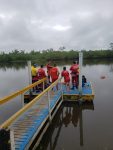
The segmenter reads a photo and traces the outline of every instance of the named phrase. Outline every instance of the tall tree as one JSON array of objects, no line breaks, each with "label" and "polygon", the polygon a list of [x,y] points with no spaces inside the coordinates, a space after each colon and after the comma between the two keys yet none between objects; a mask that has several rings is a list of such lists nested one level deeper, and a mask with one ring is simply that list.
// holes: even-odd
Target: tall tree
[{"label": "tall tree", "polygon": [[113,50],[113,43],[110,43],[110,49]]}]

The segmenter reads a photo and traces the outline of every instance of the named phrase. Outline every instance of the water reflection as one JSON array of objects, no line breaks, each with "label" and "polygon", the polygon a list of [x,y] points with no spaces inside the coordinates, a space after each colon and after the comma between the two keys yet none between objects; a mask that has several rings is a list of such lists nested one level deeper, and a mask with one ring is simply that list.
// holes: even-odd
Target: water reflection
[{"label": "water reflection", "polygon": [[[27,65],[27,62],[12,62],[8,63],[0,63],[0,70],[4,72],[5,72],[9,69],[17,70],[17,71],[21,69],[25,69]],[[92,60],[88,59],[84,59],[83,66],[88,66],[86,65],[90,66],[99,64],[99,65],[101,64],[105,65],[109,65],[110,67],[110,72],[113,72],[113,60],[111,59],[107,60],[109,59],[94,59]],[[55,61],[52,62],[55,63],[60,67],[61,66],[65,66],[67,64],[70,66],[72,64],[72,60],[68,60],[70,61],[57,61],[53,62]],[[36,61],[32,61],[32,63],[37,63],[40,67],[40,64],[46,65],[47,62],[43,61],[40,62]]]},{"label": "water reflection", "polygon": [[113,72],[113,64],[111,64],[110,67],[110,72]]},{"label": "water reflection", "polygon": [[[83,114],[82,116],[83,110],[94,110],[94,106],[93,103],[85,103],[81,105],[80,105],[77,103],[66,103],[68,102],[64,103],[63,104],[60,108],[58,112],[53,120],[51,125],[45,134],[38,148],[36,149],[39,150],[55,150],[57,145],[58,145],[57,143],[59,139],[60,134],[63,129],[64,128],[68,129],[70,125],[71,127],[71,124],[74,128],[79,127],[79,135],[78,139],[80,136],[80,146],[83,146]],[[65,139],[65,136],[62,138]],[[70,137],[71,136],[67,137],[70,138]],[[68,144],[67,142],[66,144]]]},{"label": "water reflection", "polygon": [[11,68],[12,70],[12,68],[16,70],[23,69],[26,67],[27,63],[28,62],[12,62],[8,63],[0,63],[0,69],[4,71],[7,71],[8,68]]},{"label": "water reflection", "polygon": [[96,65],[100,64],[104,65],[108,65],[113,63],[113,59],[111,58],[112,59],[108,58],[110,59],[84,59],[84,66],[87,65]]}]

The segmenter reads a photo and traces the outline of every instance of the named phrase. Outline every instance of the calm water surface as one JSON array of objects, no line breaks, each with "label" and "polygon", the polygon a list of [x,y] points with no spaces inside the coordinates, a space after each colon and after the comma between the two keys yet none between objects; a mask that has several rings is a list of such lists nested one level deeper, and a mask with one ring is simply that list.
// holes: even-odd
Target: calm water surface
[{"label": "calm water surface", "polygon": [[[70,104],[64,103],[60,108],[49,129],[45,134],[42,140],[40,146],[36,149],[45,150],[101,150],[113,150],[113,115],[112,117],[113,111],[113,61],[109,61],[103,62],[94,62],[90,63],[88,62],[84,63],[83,69],[83,73],[87,78],[87,80],[92,82],[94,88],[95,94],[95,98],[93,104],[87,104],[79,106],[79,105],[74,103]],[[28,70],[26,65],[22,65],[18,67],[12,66],[13,67],[8,66],[0,65],[0,98],[9,94],[24,87],[24,86],[28,85]],[[4,105],[0,105],[0,124],[6,120],[10,116],[17,111],[22,107],[20,97],[11,101]],[[61,70],[64,65],[63,64],[58,66]],[[99,78],[104,75],[106,78],[104,79]],[[69,68],[70,64],[67,64],[67,68]]]}]

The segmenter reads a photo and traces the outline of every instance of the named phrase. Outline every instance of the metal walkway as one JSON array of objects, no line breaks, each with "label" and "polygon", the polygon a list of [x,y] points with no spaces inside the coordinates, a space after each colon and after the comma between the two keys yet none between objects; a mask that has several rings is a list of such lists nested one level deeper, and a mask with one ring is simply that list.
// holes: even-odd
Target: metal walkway
[{"label": "metal walkway", "polygon": [[14,122],[11,126],[11,127],[14,131],[14,137],[15,149],[21,149],[21,150],[26,148],[26,149],[30,146],[32,141],[33,141],[35,137],[35,133],[37,133],[37,135],[40,131],[45,122],[48,121],[48,120],[50,116],[50,120],[52,116],[52,114],[51,114],[54,108],[59,101],[61,96],[61,91],[53,92],[52,90],[49,94],[50,94],[50,111],[49,113],[48,104],[48,95],[46,92],[41,98],[40,98],[38,102],[37,102],[26,112]]},{"label": "metal walkway", "polygon": [[[10,137],[11,149],[14,150],[21,150],[30,149],[31,145],[33,150],[39,143],[43,135],[47,129],[52,119],[60,106],[65,99],[72,100],[77,100],[82,97],[85,100],[89,97],[88,101],[92,101],[94,97],[94,95],[90,82],[82,89],[82,95],[80,95],[78,89],[75,88],[74,90],[66,91],[65,85],[61,83],[61,79],[59,79],[56,81],[47,88],[44,91],[44,85],[43,87],[43,91],[35,97],[32,101],[27,104],[10,118],[0,126],[1,131],[3,129],[10,130]],[[23,94],[38,84],[46,82],[46,78],[42,80],[37,82],[25,88],[24,89],[13,94],[8,97],[3,98],[5,99],[0,100],[0,104],[2,104],[10,100],[16,96],[21,95],[21,96],[23,100]],[[31,144],[33,143],[33,142],[37,137],[37,140],[36,145]],[[57,83],[58,85],[58,91],[56,88]]]},{"label": "metal walkway", "polygon": [[[21,109],[11,117],[3,123],[0,127],[1,131],[3,129],[10,130],[10,137],[11,149],[18,149],[20,150],[29,149],[29,148],[36,137],[39,133],[39,137],[37,142],[39,143],[41,138],[49,125],[49,124],[60,106],[62,102],[62,98],[61,100],[62,95],[62,91],[60,81],[60,79],[44,90],[38,95],[29,103],[27,104]],[[19,94],[22,94],[26,91],[33,87],[31,84],[29,87],[25,88],[24,89],[13,94],[8,97],[6,97],[0,101],[2,105],[4,103],[5,103]],[[39,84],[45,82],[45,78],[41,81],[37,82],[37,84]],[[56,88],[56,84],[59,84],[59,88],[57,91]],[[36,83],[33,84],[36,86]]]}]

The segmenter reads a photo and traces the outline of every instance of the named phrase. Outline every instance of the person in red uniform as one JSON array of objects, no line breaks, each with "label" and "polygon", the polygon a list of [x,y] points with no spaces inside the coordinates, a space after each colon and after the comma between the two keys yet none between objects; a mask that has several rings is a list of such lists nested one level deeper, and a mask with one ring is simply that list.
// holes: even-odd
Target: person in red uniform
[{"label": "person in red uniform", "polygon": [[[51,80],[52,78],[52,83],[56,81],[58,78],[60,73],[59,72],[58,67],[57,69],[56,65],[55,63],[53,68],[51,68],[50,72]],[[57,91],[58,89],[58,85],[56,85]]]},{"label": "person in red uniform", "polygon": [[[41,65],[40,68],[39,68],[37,73],[38,77],[39,80],[45,78],[46,76],[44,68],[43,70],[43,65]],[[41,83],[40,85],[39,83],[39,87],[42,91],[43,87],[43,83]]]},{"label": "person in red uniform", "polygon": [[79,71],[79,66],[77,61],[74,61],[72,66],[70,68],[72,80],[72,88],[70,89],[74,89],[74,87],[75,85],[77,89],[78,87],[78,77],[79,73],[78,69]]},{"label": "person in red uniform", "polygon": [[48,82],[51,83],[50,80],[50,71],[53,66],[51,66],[51,62],[50,60],[46,66],[47,68],[48,80]]},{"label": "person in red uniform", "polygon": [[66,69],[66,67],[63,67],[63,72],[62,70],[61,76],[64,77],[64,82],[66,86],[67,91],[71,90],[70,89],[70,78],[69,73]]},{"label": "person in red uniform", "polygon": [[40,68],[39,67],[37,74],[38,72],[38,79],[42,79],[46,77],[45,70],[43,69],[43,65],[41,65]]}]

